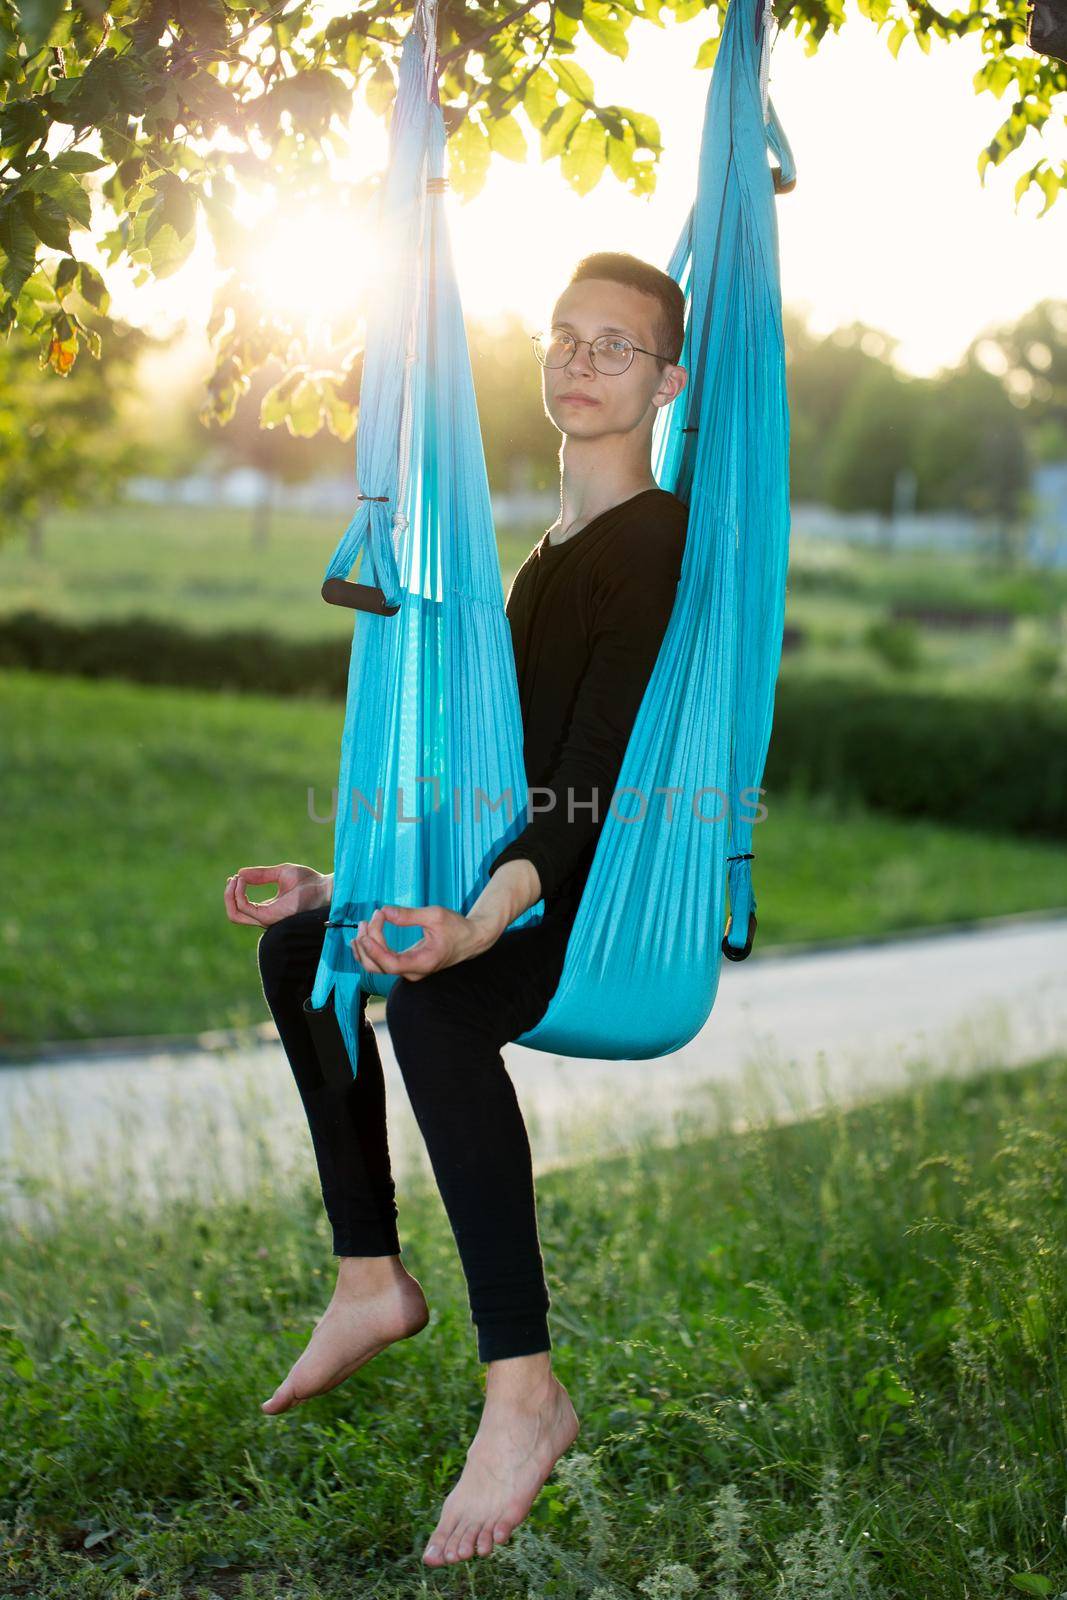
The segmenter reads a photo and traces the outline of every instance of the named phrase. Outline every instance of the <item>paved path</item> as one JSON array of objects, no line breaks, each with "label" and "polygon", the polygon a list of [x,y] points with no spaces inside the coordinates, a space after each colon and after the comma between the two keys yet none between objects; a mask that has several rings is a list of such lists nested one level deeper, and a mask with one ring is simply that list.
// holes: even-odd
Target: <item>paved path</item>
[{"label": "paved path", "polygon": [[[1067,1049],[1067,915],[816,952],[779,953],[723,965],[715,1008],[704,1030],[683,1049],[656,1061],[627,1063],[554,1057],[510,1043],[504,1053],[527,1119],[537,1171],[585,1156],[628,1149],[644,1138],[667,1140],[696,1135],[729,1121],[789,1117],[829,1101],[848,1102],[905,1082],[929,1066],[937,1075],[1021,1063],[1044,1052]],[[91,1180],[160,1197],[196,1190],[207,1199],[269,1175],[275,1180],[314,1168],[309,1135],[291,1074],[279,1043],[209,1052],[75,1060],[0,1069],[0,1204],[13,1213],[60,1204],[64,1183]],[[387,1076],[391,1148],[398,1177],[429,1167],[383,1022],[377,1033]]]}]

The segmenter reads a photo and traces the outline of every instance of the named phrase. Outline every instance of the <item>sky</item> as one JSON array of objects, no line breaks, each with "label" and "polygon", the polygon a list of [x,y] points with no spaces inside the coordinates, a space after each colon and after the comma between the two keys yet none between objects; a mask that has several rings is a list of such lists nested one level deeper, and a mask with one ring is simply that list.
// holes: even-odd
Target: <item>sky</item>
[{"label": "sky", "polygon": [[[973,77],[983,60],[975,36],[951,43],[933,38],[929,57],[908,37],[894,62],[881,32],[850,3],[841,35],[828,34],[812,57],[791,31],[778,32],[771,55],[770,94],[797,161],[797,188],[777,200],[784,304],[804,314],[817,334],[860,319],[899,340],[894,359],[902,370],[925,376],[955,362],[981,330],[1014,319],[1043,297],[1067,298],[1067,192],[1037,221],[1043,197],[1032,190],[1015,209],[1017,175],[1041,155],[1067,159],[1067,125],[1050,118],[1042,141],[1033,130],[1005,165],[978,180],[977,156],[1008,112],[1009,100],[974,92]],[[594,250],[625,249],[665,267],[694,193],[700,135],[710,74],[693,66],[701,41],[716,29],[709,16],[659,28],[634,20],[627,59],[614,58],[582,34],[576,59],[593,75],[598,101],[624,103],[657,117],[663,142],[656,193],[638,199],[607,171],[592,192],[578,197],[561,176],[557,160],[541,165],[536,138],[520,116],[531,149],[525,166],[495,155],[485,188],[469,203],[450,193],[447,204],[455,259],[467,314],[483,318],[512,310],[537,327],[580,256]],[[335,263],[334,280],[316,298],[359,293],[352,251],[323,218],[281,230],[263,254],[268,290],[290,293],[325,258]],[[144,325],[164,327],[180,316],[202,326],[209,314],[214,265],[206,235],[183,271],[159,285],[133,290],[110,277],[117,311]],[[381,166],[386,150],[385,126],[360,104],[353,116],[354,174]]]}]

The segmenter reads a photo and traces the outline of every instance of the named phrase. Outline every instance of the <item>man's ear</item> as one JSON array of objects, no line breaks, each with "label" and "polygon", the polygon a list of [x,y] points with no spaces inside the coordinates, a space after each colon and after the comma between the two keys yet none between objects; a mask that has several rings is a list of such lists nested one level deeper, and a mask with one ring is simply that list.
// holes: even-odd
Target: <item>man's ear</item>
[{"label": "man's ear", "polygon": [[671,365],[665,371],[662,378],[660,388],[654,398],[656,405],[664,405],[669,403],[682,393],[686,386],[688,379],[688,370],[681,365]]}]

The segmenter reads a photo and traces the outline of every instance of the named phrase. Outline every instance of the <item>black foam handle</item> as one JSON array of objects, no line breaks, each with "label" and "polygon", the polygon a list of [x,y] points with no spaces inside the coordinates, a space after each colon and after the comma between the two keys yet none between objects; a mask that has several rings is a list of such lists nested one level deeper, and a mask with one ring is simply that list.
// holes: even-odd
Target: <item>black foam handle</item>
[{"label": "black foam handle", "polygon": [[384,594],[380,587],[354,583],[334,576],[323,581],[321,590],[322,598],[330,604],[366,611],[374,614],[390,616],[395,615],[401,608],[399,604],[391,606],[386,603]]},{"label": "black foam handle", "polygon": [[745,959],[750,953],[752,948],[757,922],[754,909],[750,914],[747,939],[745,945],[738,949],[731,946],[727,941],[732,923],[732,914],[728,916],[726,928],[721,947],[724,955],[730,960],[737,961]]}]

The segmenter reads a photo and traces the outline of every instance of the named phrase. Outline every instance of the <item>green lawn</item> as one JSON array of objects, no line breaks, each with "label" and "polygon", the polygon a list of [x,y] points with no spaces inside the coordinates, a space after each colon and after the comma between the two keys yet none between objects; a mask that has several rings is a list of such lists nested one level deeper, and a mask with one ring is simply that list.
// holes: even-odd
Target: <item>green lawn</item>
[{"label": "green lawn", "polygon": [[[71,621],[145,616],[182,624],[204,634],[261,627],[295,640],[352,635],[352,613],[323,602],[320,592],[324,571],[346,525],[343,518],[288,513],[277,517],[265,547],[254,546],[247,514],[230,509],[162,507],[121,504],[106,511],[56,515],[46,530],[43,557],[33,556],[22,539],[0,543],[0,615],[31,608]],[[499,542],[504,587],[541,533],[533,529],[529,536],[502,536]]]},{"label": "green lawn", "polygon": [[283,1189],[248,1130],[248,1198],[170,1202],[161,1216],[141,1213],[108,1174],[82,1194],[60,1180],[48,1198],[53,1220],[0,1235],[0,1588],[7,1600],[413,1600],[438,1593],[506,1600],[1004,1600],[1009,1594],[1063,1596],[1067,1583],[1062,1517],[1067,1490],[1067,1205],[1067,1058],[973,1078],[919,1079],[897,1097],[776,1128],[725,1133],[544,1174],[537,1183],[556,1372],[570,1391],[583,1429],[507,1546],[451,1570],[430,1571],[419,1557],[481,1414],[482,1382],[459,1264],[441,1204],[422,1179],[399,1187],[404,1262],[424,1286],[433,1316],[424,1333],[380,1354],[337,1390],[272,1419],[258,1409],[303,1346],[332,1286],[331,1256],[316,1181]]},{"label": "green lawn", "polygon": [[[202,633],[267,627],[283,638],[351,637],[352,613],[324,604],[319,591],[325,567],[344,529],[344,517],[277,514],[265,546],[253,545],[250,514],[229,509],[159,507],[124,503],[107,510],[57,514],[46,529],[43,557],[34,556],[21,538],[0,543],[0,615],[29,608],[75,621],[143,615],[186,625]],[[1035,632],[1061,650],[1061,670],[1049,692],[1067,696],[1067,574],[1026,569],[1010,570],[970,556],[924,552],[898,553],[800,537],[793,542],[787,591],[787,621],[804,629],[804,647],[785,656],[785,670],[891,679],[893,674],[863,640],[867,625],[896,601],[1006,608],[1020,620],[1013,631],[922,632],[920,662],[907,679],[918,687],[1012,694],[1025,680],[1025,663]],[[504,594],[522,560],[545,530],[533,527],[500,533],[499,548]]]},{"label": "green lawn", "polygon": [[[56,1039],[195,1031],[269,1021],[255,966],[256,929],[230,924],[222,908],[225,879],[240,866],[293,859],[327,871],[332,867],[333,828],[308,819],[307,790],[312,787],[322,814],[336,781],[343,708],[318,701],[218,695],[17,672],[0,675],[5,757],[0,772],[4,897],[0,928],[0,1046]],[[1067,851],[1050,843],[967,832],[767,793],[768,819],[756,828],[759,949],[805,940],[862,935],[1064,904],[1067,894]]]}]

